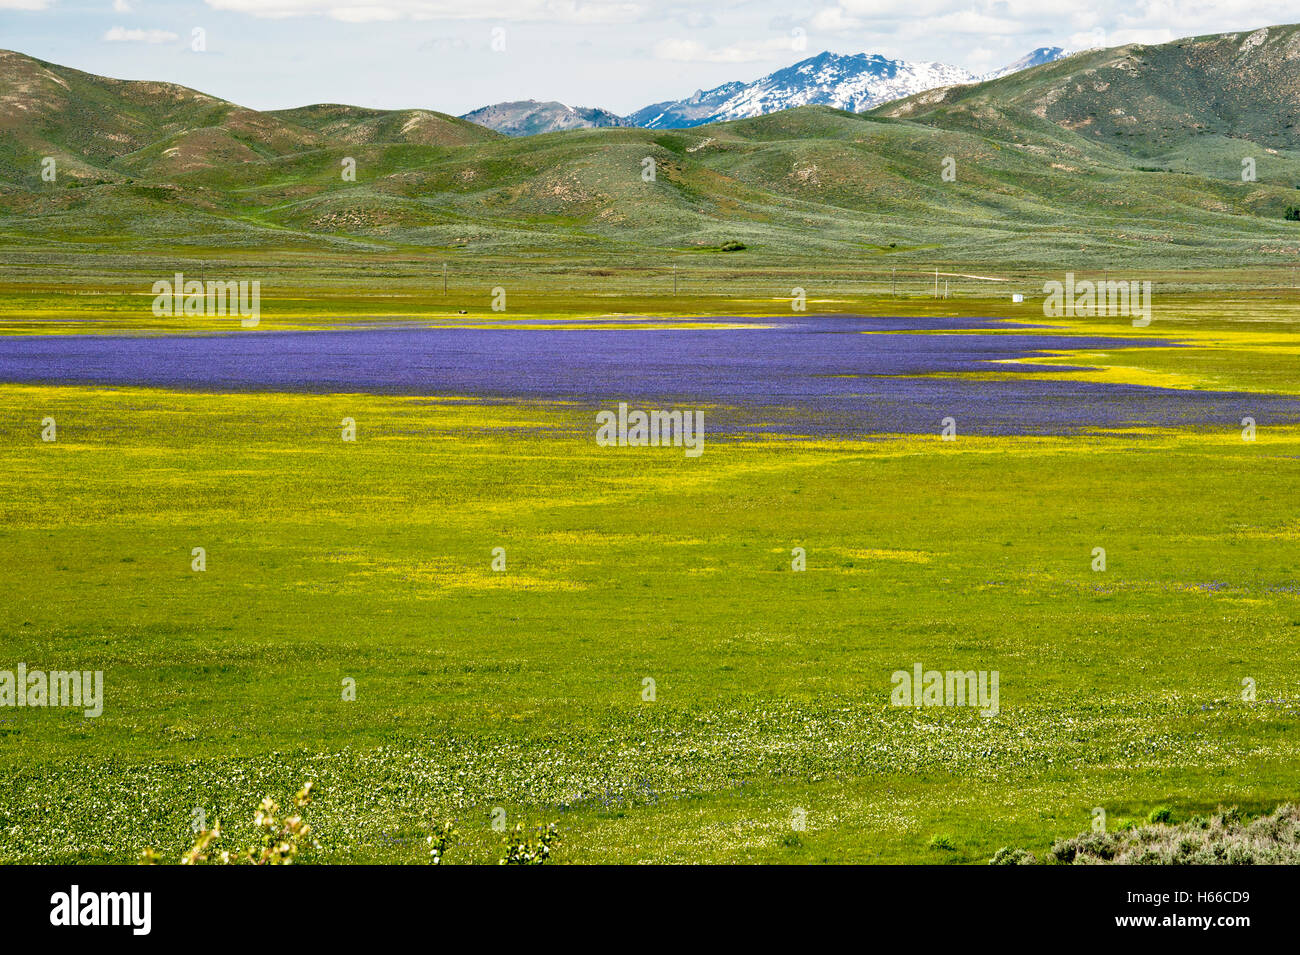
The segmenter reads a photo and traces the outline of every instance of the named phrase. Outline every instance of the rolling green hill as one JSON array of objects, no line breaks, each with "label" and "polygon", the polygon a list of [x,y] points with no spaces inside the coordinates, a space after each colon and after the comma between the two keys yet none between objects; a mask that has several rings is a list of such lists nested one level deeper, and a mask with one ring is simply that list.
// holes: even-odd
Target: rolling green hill
[{"label": "rolling green hill", "polygon": [[1181,170],[1180,161],[1206,174],[1238,179],[1241,156],[1256,154],[1262,166],[1272,156],[1294,173],[1300,135],[1300,29],[1293,25],[1255,31],[1189,38],[1155,46],[1134,45],[1090,51],[983,84],[932,91],[877,108],[873,115],[905,118],[986,135],[1007,136],[1039,119],[1143,159],[1155,159]]},{"label": "rolling green hill", "polygon": [[499,137],[494,132],[471,122],[441,113],[425,110],[408,110],[388,111],[333,104],[319,104],[310,106],[272,112],[267,114],[289,123],[312,130],[327,144],[373,145],[379,143],[405,143],[432,146],[457,146],[490,141]]},{"label": "rolling green hill", "polygon": [[[104,79],[9,52],[0,58],[0,247],[89,251],[176,247],[466,252],[486,256],[551,255],[582,260],[715,250],[732,238],[747,245],[739,259],[754,265],[886,257],[901,264],[934,260],[1019,266],[1208,265],[1292,262],[1300,253],[1300,224],[1283,220],[1285,209],[1300,202],[1300,27],[1088,52],[989,82],[926,93],[859,115],[816,106],[688,130],[585,129],[514,140],[441,113],[320,105],[262,114],[179,86]],[[49,155],[59,164],[56,182],[41,181],[41,160]],[[1242,158],[1255,159],[1259,181],[1242,182]],[[356,162],[355,182],[340,175],[347,158]]]},{"label": "rolling green hill", "polygon": [[68,179],[120,181],[131,176],[159,178],[194,173],[242,162],[263,162],[332,145],[366,145],[380,142],[431,145],[462,145],[498,139],[498,134],[451,116],[422,110],[381,111],[345,106],[319,105],[264,114],[175,84],[117,80],[88,74],[9,51],[0,51],[0,176],[21,183],[37,179],[41,158],[55,156]]}]

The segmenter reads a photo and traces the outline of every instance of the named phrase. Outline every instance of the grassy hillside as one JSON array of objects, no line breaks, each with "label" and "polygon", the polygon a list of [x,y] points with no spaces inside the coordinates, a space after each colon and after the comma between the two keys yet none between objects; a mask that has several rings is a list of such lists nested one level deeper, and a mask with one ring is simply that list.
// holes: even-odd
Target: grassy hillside
[{"label": "grassy hillside", "polygon": [[929,92],[877,108],[873,115],[902,118],[1007,139],[1044,122],[1079,133],[1084,140],[1107,145],[1156,167],[1240,181],[1242,157],[1256,157],[1260,177],[1295,185],[1300,177],[1300,28],[1292,24],[1255,31],[1189,38],[1155,46],[1131,45],[1087,52],[983,84]]},{"label": "grassy hillside", "polygon": [[[1300,253],[1300,225],[1282,219],[1287,206],[1300,203],[1300,144],[1295,127],[1300,29],[1288,28],[1086,53],[983,84],[927,93],[861,116],[817,106],[689,130],[586,129],[514,140],[443,114],[321,105],[261,114],[178,86],[102,79],[12,53],[0,54],[0,247],[88,252],[157,250],[200,244],[209,249],[322,250],[508,259],[556,253],[589,262],[637,261],[694,251],[710,254],[731,239],[747,247],[731,261],[760,268],[795,262],[845,264],[880,255],[905,268],[939,261],[1015,268],[1214,267],[1291,263]],[[57,182],[41,181],[40,160],[48,154],[60,164]],[[1259,182],[1241,181],[1242,157],[1256,157]],[[356,160],[355,182],[340,175],[346,157]]]},{"label": "grassy hillside", "polygon": [[441,113],[425,110],[406,110],[390,111],[331,104],[318,104],[310,106],[272,112],[267,114],[314,131],[327,144],[372,145],[378,143],[406,143],[430,146],[457,146],[489,141],[498,137],[494,132],[471,122]]}]

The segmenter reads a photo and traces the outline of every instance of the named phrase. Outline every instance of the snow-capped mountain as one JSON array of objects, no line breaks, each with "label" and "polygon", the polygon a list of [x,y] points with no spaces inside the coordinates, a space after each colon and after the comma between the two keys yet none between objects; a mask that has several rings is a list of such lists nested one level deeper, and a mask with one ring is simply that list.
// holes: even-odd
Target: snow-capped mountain
[{"label": "snow-capped mountain", "polygon": [[749,83],[734,81],[680,100],[655,103],[623,118],[602,109],[570,108],[559,103],[530,101],[496,104],[465,114],[463,118],[511,135],[527,135],[581,127],[622,125],[652,128],[687,128],[713,122],[753,117],[805,105],[825,105],[856,112],[937,87],[990,80],[1064,57],[1066,53],[1061,47],[1043,47],[998,70],[980,75],[944,63],[895,60],[874,53],[846,55],[824,52]]},{"label": "snow-capped mountain", "polygon": [[569,129],[629,125],[624,119],[603,109],[582,107],[574,108],[558,102],[541,102],[529,100],[495,104],[463,114],[462,118],[510,136],[524,136]]},{"label": "snow-capped mountain", "polygon": [[979,77],[963,69],[941,63],[892,60],[876,54],[844,55],[824,52],[749,83],[732,82],[707,91],[698,91],[687,99],[653,104],[628,116],[630,124],[650,128],[684,128],[712,122],[752,117],[809,104],[826,105],[856,112],[927,89],[977,81]]},{"label": "snow-capped mountain", "polygon": [[1055,61],[1069,55],[1062,47],[1040,47],[1013,63],[980,77],[981,81],[991,80],[1032,67]]}]

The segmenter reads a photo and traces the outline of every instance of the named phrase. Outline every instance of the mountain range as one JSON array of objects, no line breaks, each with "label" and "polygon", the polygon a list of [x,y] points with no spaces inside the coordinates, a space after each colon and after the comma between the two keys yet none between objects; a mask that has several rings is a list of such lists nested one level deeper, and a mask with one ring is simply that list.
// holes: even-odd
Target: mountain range
[{"label": "mountain range", "polygon": [[750,82],[730,82],[708,90],[698,90],[687,98],[651,104],[623,118],[604,109],[571,108],[559,103],[528,101],[497,104],[466,113],[461,117],[509,135],[527,135],[581,127],[632,126],[656,129],[687,128],[722,121],[754,117],[804,105],[824,105],[857,113],[886,102],[936,88],[991,79],[1058,59],[1067,54],[1061,47],[1043,47],[984,77],[954,66],[935,62],[911,62],[863,53],[848,55],[824,52]]},{"label": "mountain range", "polygon": [[463,119],[511,136],[524,136],[570,129],[637,125],[613,113],[599,108],[571,107],[555,101],[542,102],[527,100],[501,103],[481,108],[462,115]]},{"label": "mountain range", "polygon": [[575,263],[616,262],[652,269],[683,255],[725,255],[729,264],[795,270],[950,262],[995,263],[998,269],[1249,265],[1300,259],[1300,224],[1284,218],[1300,197],[1300,26],[1277,27],[1078,53],[982,82],[940,87],[856,113],[820,104],[683,129],[577,128],[542,136],[512,137],[434,110],[383,111],[329,103],[263,113],[176,84],[108,79],[13,52],[0,52],[0,257],[11,263],[67,261],[71,255],[115,256],[167,266],[178,256],[242,256],[253,268],[275,255],[338,253],[349,264],[338,280],[401,256],[561,270]]}]

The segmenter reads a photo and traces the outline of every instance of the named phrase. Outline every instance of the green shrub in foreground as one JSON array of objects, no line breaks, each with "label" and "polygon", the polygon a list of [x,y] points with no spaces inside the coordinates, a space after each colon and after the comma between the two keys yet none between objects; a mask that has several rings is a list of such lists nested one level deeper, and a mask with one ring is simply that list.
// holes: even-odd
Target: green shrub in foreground
[{"label": "green shrub in foreground", "polygon": [[[1197,817],[1178,825],[1158,822],[1113,833],[1086,833],[1054,843],[1050,852],[1058,862],[1066,864],[1154,864],[1161,865],[1300,864],[1300,808],[1287,803],[1269,814],[1245,821],[1237,809],[1221,810],[1208,819]],[[1156,810],[1150,816],[1168,819],[1168,810]]]},{"label": "green shrub in foreground", "polygon": [[1008,847],[1004,846],[998,850],[990,861],[989,865],[1032,865],[1037,863],[1036,857],[1024,849]]}]

